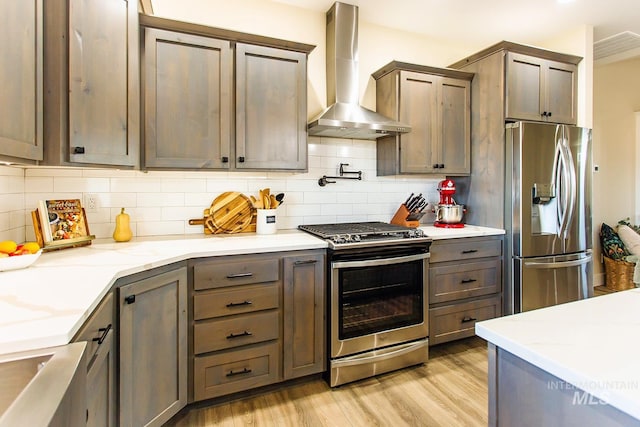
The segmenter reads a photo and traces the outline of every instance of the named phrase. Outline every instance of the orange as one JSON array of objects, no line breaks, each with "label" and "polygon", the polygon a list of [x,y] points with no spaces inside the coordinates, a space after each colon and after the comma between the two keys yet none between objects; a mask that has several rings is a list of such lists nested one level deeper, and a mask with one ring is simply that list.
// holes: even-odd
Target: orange
[{"label": "orange", "polygon": [[5,240],[7,241],[0,241],[0,252],[8,254],[13,253],[17,248],[17,243],[13,241],[9,240]]}]

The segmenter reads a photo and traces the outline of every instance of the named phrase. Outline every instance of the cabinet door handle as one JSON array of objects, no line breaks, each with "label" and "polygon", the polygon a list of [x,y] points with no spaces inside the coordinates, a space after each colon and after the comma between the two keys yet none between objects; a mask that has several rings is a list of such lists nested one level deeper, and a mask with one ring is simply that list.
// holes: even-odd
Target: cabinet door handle
[{"label": "cabinet door handle", "polygon": [[317,260],[313,259],[309,259],[311,260],[302,260],[296,261],[295,260],[294,265],[301,265],[308,264],[312,264],[317,262]]},{"label": "cabinet door handle", "polygon": [[440,165],[438,164],[433,164],[433,168],[436,169],[440,168]]},{"label": "cabinet door handle", "polygon": [[467,316],[465,316],[462,320],[461,322],[464,323],[473,322],[471,321],[475,321],[478,319]]},{"label": "cabinet door handle", "polygon": [[550,112],[548,112],[547,117],[551,117],[552,115],[552,113]]},{"label": "cabinet door handle", "polygon": [[221,159],[222,163],[228,163],[229,161],[229,157],[227,156],[223,156]]},{"label": "cabinet door handle", "polygon": [[113,324],[109,324],[106,328],[99,328],[98,332],[102,332],[102,336],[94,338],[93,339],[92,341],[96,342],[97,340],[98,345],[101,345],[104,341],[105,340],[107,335],[111,329]]},{"label": "cabinet door handle", "polygon": [[464,250],[463,249],[462,254],[469,254],[478,252],[478,250],[474,249],[470,249],[472,250]]},{"label": "cabinet door handle", "polygon": [[445,169],[445,165],[443,164],[439,164],[439,168],[443,169],[444,167]]},{"label": "cabinet door handle", "polygon": [[134,293],[134,295],[130,295],[126,297],[125,298],[124,300],[126,304],[130,304],[135,303],[135,301],[136,297]]},{"label": "cabinet door handle", "polygon": [[245,330],[244,332],[237,334],[232,333],[225,337],[228,339],[232,339],[242,337],[250,336],[253,334],[250,332]]},{"label": "cabinet door handle", "polygon": [[232,302],[227,304],[226,303],[226,307],[231,308],[229,307],[234,307],[250,305],[252,304],[252,301],[245,300],[245,301],[237,303]]},{"label": "cabinet door handle", "polygon": [[230,279],[237,278],[250,277],[254,274],[250,272],[246,273],[240,273],[227,275],[226,278]]},{"label": "cabinet door handle", "polygon": [[478,280],[474,279],[462,279],[461,282],[462,284],[466,284],[475,282]]},{"label": "cabinet door handle", "polygon": [[85,147],[83,146],[75,146],[77,147],[73,147],[73,154],[85,154]]},{"label": "cabinet door handle", "polygon": [[226,374],[227,377],[231,377],[233,376],[247,374],[252,372],[252,370],[247,368],[245,368],[240,371],[232,371],[234,370],[228,371],[230,372]]},{"label": "cabinet door handle", "polygon": [[239,158],[238,156],[238,160],[240,163],[244,163],[245,162],[245,158],[244,156],[240,156]]}]

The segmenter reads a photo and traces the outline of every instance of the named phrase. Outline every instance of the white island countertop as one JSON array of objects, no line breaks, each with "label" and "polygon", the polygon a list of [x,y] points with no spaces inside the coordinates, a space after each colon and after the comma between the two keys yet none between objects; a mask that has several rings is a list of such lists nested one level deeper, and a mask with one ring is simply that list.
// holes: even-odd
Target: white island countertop
[{"label": "white island countertop", "polygon": [[477,335],[573,386],[586,391],[598,399],[640,420],[640,288],[629,290],[485,321],[476,323]]},{"label": "white island countertop", "polygon": [[[279,231],[271,235],[258,235],[254,233],[246,233],[230,235],[217,235],[161,236],[135,239],[125,243],[116,243],[109,239],[98,239],[89,246],[44,253],[30,268],[0,272],[0,356],[12,353],[64,345],[68,343],[118,279],[132,274],[192,258],[326,248],[327,242],[296,229]],[[442,229],[424,225],[423,230],[435,240],[449,238],[482,236],[504,234],[503,230],[469,226],[459,229]]]}]

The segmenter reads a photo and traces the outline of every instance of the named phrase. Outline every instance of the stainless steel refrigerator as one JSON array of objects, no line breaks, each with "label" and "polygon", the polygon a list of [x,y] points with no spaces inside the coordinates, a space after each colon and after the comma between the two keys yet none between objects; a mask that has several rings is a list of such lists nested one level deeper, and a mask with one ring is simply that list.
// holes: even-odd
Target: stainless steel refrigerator
[{"label": "stainless steel refrigerator", "polygon": [[513,312],[520,312],[576,300],[592,296],[593,267],[592,254],[591,195],[592,185],[591,130],[568,125],[527,122],[516,122],[506,124],[505,181],[504,217],[507,234],[507,254],[505,261],[511,263],[509,267],[512,283]]}]

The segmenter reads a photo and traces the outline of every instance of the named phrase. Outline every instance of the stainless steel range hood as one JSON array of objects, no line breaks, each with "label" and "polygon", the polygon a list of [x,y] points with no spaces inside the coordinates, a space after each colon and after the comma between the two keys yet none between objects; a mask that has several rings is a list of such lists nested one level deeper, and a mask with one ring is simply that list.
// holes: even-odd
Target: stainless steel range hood
[{"label": "stainless steel range hood", "polygon": [[411,130],[410,126],[395,121],[387,117],[360,106],[358,100],[358,7],[344,3],[336,2],[326,14],[326,47],[327,101],[330,106],[308,124],[308,134],[316,136],[374,140],[384,136],[407,132]]}]

